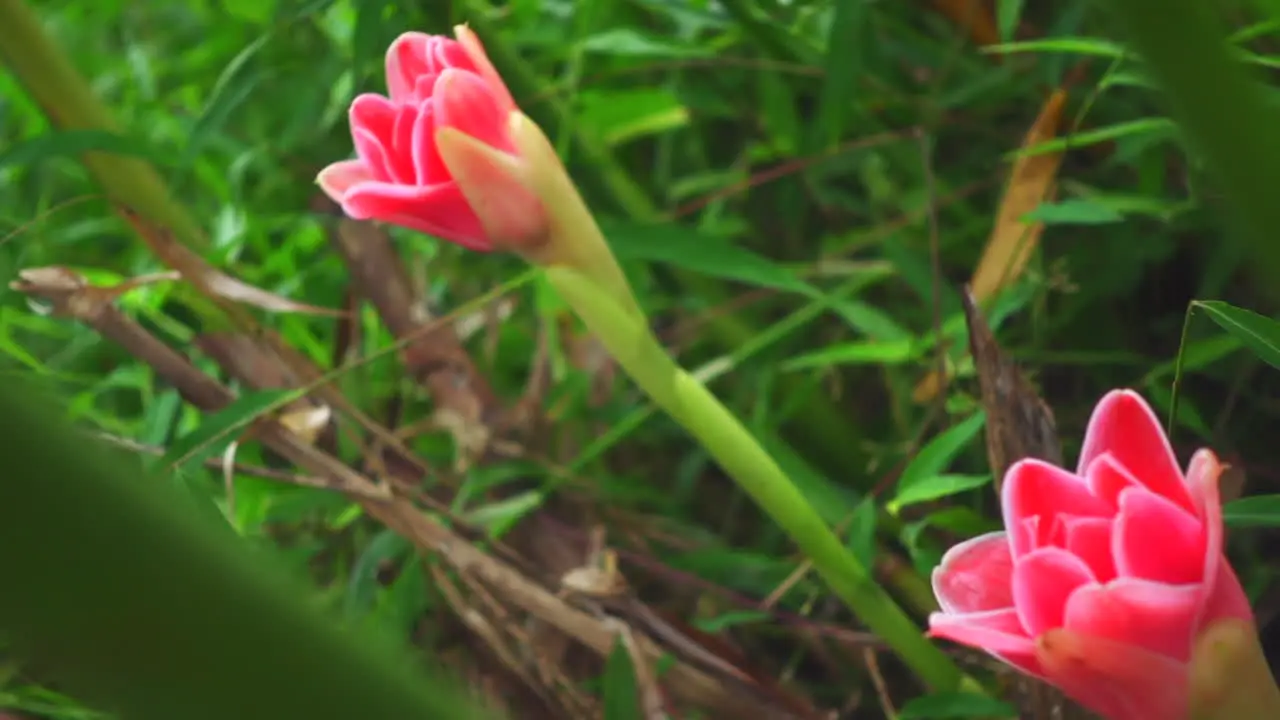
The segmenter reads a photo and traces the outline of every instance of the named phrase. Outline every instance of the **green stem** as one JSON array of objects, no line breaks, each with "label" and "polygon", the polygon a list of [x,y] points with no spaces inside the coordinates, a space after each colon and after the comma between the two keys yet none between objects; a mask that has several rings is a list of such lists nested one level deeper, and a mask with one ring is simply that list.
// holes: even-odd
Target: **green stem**
[{"label": "green stem", "polygon": [[977,684],[964,676],[951,659],[924,637],[919,628],[892,600],[833,533],[789,478],[739,421],[701,383],[675,364],[646,326],[615,301],[616,291],[607,291],[576,270],[562,265],[544,269],[551,283],[643,390],[698,440],[729,475],[784,529],[838,596],[928,684],[938,690],[952,690],[962,685],[976,691]]}]

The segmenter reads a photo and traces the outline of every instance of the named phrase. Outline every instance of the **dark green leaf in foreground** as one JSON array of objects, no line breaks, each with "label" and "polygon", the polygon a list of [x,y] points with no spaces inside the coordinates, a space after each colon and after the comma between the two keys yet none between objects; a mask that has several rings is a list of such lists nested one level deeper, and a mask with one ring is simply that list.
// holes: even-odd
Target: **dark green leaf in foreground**
[{"label": "dark green leaf in foreground", "polygon": [[78,696],[132,719],[199,720],[309,718],[455,718],[470,720],[485,717],[451,681],[404,654],[340,630],[335,619],[303,600],[302,588],[286,580],[287,572],[252,554],[194,512],[170,484],[122,470],[120,458],[70,432],[52,413],[29,398],[17,382],[0,379],[0,458],[7,475],[0,487],[0,563],[5,569],[5,589],[0,595],[0,630],[20,656],[37,660]]}]

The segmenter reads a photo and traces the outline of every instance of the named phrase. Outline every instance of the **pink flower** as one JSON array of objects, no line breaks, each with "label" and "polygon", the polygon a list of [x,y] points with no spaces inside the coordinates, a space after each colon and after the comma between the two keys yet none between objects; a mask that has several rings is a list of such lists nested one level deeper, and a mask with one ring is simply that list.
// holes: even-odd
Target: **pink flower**
[{"label": "pink flower", "polygon": [[1183,720],[1187,714],[1188,663],[1195,638],[1213,621],[1230,618],[1253,621],[1248,601],[1223,552],[1223,530],[1217,482],[1223,468],[1211,450],[1198,451],[1184,476],[1154,413],[1138,394],[1128,390],[1108,393],[1096,407],[1087,431],[1077,474],[1029,458],[1010,467],[1001,490],[1005,531],[977,537],[951,548],[933,574],[933,587],[943,611],[930,616],[930,634],[982,649],[1027,673],[1047,680],[1090,709],[1112,720]]},{"label": "pink flower", "polygon": [[541,200],[523,179],[521,158],[509,130],[519,110],[476,36],[466,27],[455,28],[457,40],[414,32],[403,33],[389,48],[386,58],[388,96],[361,94],[351,103],[349,118],[357,159],[336,162],[319,173],[318,184],[353,219],[372,219],[421,231],[474,250],[489,251],[498,246],[518,248],[539,242],[546,233],[546,214]]}]

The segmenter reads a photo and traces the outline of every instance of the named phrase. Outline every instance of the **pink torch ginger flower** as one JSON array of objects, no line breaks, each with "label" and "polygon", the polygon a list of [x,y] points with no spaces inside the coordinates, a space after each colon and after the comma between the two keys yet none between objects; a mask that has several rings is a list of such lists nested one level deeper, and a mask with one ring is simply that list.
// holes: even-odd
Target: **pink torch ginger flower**
[{"label": "pink torch ginger flower", "polygon": [[930,634],[982,649],[1026,673],[1048,681],[1091,710],[1113,720],[1185,720],[1188,710],[1188,664],[1195,639],[1213,622],[1226,619],[1253,620],[1247,598],[1223,554],[1223,532],[1218,482],[1223,467],[1211,450],[1197,451],[1184,475],[1153,411],[1132,391],[1112,391],[1099,402],[1089,424],[1076,474],[1030,458],[1009,468],[1001,490],[1005,531],[977,537],[951,548],[933,574],[933,588],[943,611],[930,616]]},{"label": "pink torch ginger flower", "polygon": [[403,33],[389,48],[386,58],[388,96],[362,94],[351,103],[349,118],[357,158],[331,164],[318,175],[318,185],[354,219],[372,219],[417,230],[474,250],[489,251],[499,247],[518,249],[536,245],[545,238],[547,221],[543,203],[527,181],[521,157],[511,133],[513,118],[520,115],[512,96],[489,60],[478,38],[467,27],[457,27],[456,40],[414,32]]}]

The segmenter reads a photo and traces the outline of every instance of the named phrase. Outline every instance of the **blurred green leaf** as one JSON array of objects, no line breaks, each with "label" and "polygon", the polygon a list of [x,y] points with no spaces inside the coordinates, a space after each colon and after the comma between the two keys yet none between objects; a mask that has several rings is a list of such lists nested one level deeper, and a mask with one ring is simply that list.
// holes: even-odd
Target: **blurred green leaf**
[{"label": "blurred green leaf", "polygon": [[1042,39],[1005,43],[983,47],[982,51],[986,53],[999,54],[1032,53],[1064,53],[1118,59],[1130,54],[1123,45],[1100,38],[1076,37],[1055,37]]},{"label": "blurred green leaf", "polygon": [[799,292],[812,292],[811,288],[793,273],[754,252],[717,238],[700,234],[675,225],[647,225],[612,223],[602,225],[612,248],[621,261],[660,262],[712,277],[733,280],[750,285]]},{"label": "blurred green leaf", "polygon": [[[1280,227],[1280,203],[1275,202],[1273,188],[1280,187],[1280,138],[1274,130],[1280,123],[1280,108],[1261,92],[1258,75],[1248,72],[1228,48],[1220,4],[1186,0],[1117,0],[1110,5],[1126,25],[1134,45],[1158,79],[1188,141],[1203,158],[1221,186],[1228,205],[1234,210],[1236,221],[1247,234],[1259,270],[1264,268],[1270,277],[1280,271],[1280,247],[1274,239],[1275,228]],[[1273,292],[1272,299],[1280,299],[1280,293]]]},{"label": "blurred green leaf", "polygon": [[1124,215],[1104,203],[1088,199],[1074,199],[1051,203],[1042,203],[1034,210],[1024,216],[1024,220],[1042,222],[1048,225],[1096,225],[1120,222],[1124,220]]},{"label": "blurred green leaf", "polygon": [[343,598],[343,611],[348,617],[357,618],[369,613],[374,607],[377,594],[380,589],[379,576],[384,564],[397,562],[406,556],[413,553],[413,547],[404,537],[387,528],[376,533],[360,554],[348,578],[346,591]]},{"label": "blurred green leaf", "polygon": [[897,341],[857,341],[831,346],[792,358],[782,364],[782,369],[788,371],[835,366],[868,364],[877,365],[890,365],[916,362],[922,356],[923,347],[915,338]]},{"label": "blurred green leaf", "polygon": [[610,30],[591,35],[583,43],[583,49],[596,54],[632,57],[677,58],[702,57],[708,54],[702,46],[677,44],[633,28],[615,28]]},{"label": "blurred green leaf", "polygon": [[300,589],[268,558],[245,552],[231,534],[196,516],[171,486],[122,468],[120,456],[68,430],[46,403],[31,400],[18,382],[0,378],[0,455],[11,477],[30,481],[0,483],[0,558],[9,579],[0,598],[0,630],[18,654],[39,662],[84,699],[96,701],[131,718],[211,720],[296,717],[400,717],[479,718],[487,715],[435,671],[423,672],[403,652],[339,630],[331,617],[302,601]]},{"label": "blurred green leaf", "polygon": [[1273,494],[1242,498],[1223,504],[1223,520],[1228,527],[1237,528],[1266,527],[1280,527],[1280,495]]},{"label": "blurred green leaf", "polygon": [[661,133],[684,126],[689,122],[689,113],[682,103],[669,91],[660,89],[599,92],[581,91],[577,98],[582,107],[578,119],[592,129],[609,145],[619,145],[644,137]]},{"label": "blurred green leaf", "polygon": [[812,127],[815,142],[811,143],[814,150],[836,144],[843,133],[846,122],[859,105],[859,81],[866,54],[872,52],[877,45],[867,41],[873,36],[868,28],[871,18],[871,2],[867,0],[846,0],[834,4],[833,15],[827,33],[825,57],[823,61],[823,83],[817,113],[817,121]]},{"label": "blurred green leaf", "polygon": [[101,152],[141,158],[165,165],[172,160],[145,141],[108,131],[88,129],[80,130],[50,131],[11,146],[0,155],[0,170],[13,166],[35,165],[56,158],[75,158],[87,152]]},{"label": "blurred green leaf", "polygon": [[1201,309],[1220,327],[1251,350],[1260,359],[1275,368],[1280,369],[1280,323],[1259,314],[1218,301],[1194,301],[1191,307]]},{"label": "blurred green leaf", "polygon": [[996,19],[1000,38],[1006,43],[1010,42],[1014,36],[1020,21],[1024,7],[1024,0],[996,0]]}]

